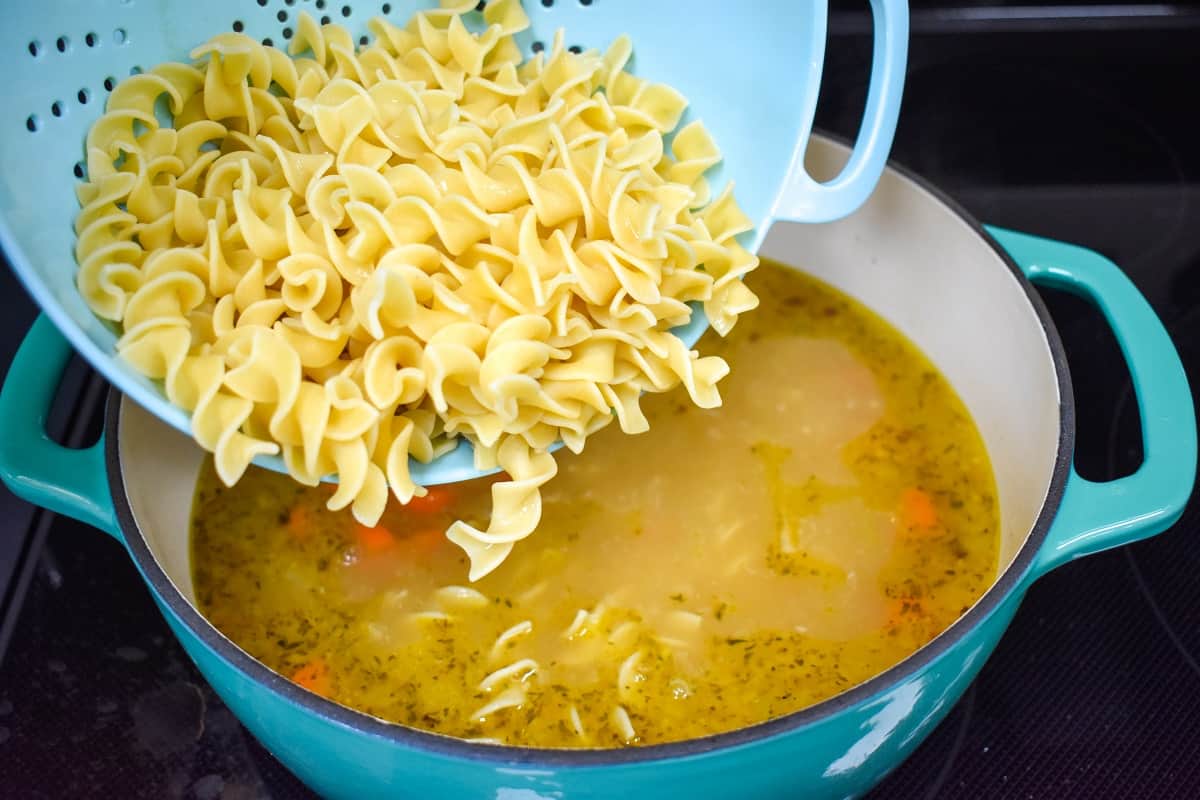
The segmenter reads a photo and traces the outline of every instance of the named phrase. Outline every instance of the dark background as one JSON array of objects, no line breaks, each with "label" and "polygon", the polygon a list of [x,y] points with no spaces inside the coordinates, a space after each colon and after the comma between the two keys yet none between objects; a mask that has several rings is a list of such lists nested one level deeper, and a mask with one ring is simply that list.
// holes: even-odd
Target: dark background
[{"label": "dark background", "polygon": [[[1118,262],[1147,296],[1174,336],[1195,386],[1200,380],[1200,3],[1156,4],[913,2],[909,77],[893,158],[936,183],[983,221],[1090,246]],[[956,709],[909,761],[873,793],[872,798],[1170,798],[1200,794],[1200,514],[1193,505],[1172,530],[1155,539],[1068,564],[1035,584],[997,651]],[[305,798],[309,794],[249,736],[211,692],[171,637],[128,557],[112,539],[76,523],[34,510],[0,490],[0,798]],[[1086,477],[1104,480],[1134,471],[1141,459],[1136,410],[1117,347],[1096,313],[1079,300],[1046,292],[1048,303],[1067,347],[1078,406],[1077,466]],[[870,58],[869,21],[862,2],[835,2],[818,125],[841,135],[854,134]],[[53,427],[63,438],[79,444],[95,433],[103,383],[81,367],[69,374]],[[35,312],[6,268],[0,271],[0,374]]]}]

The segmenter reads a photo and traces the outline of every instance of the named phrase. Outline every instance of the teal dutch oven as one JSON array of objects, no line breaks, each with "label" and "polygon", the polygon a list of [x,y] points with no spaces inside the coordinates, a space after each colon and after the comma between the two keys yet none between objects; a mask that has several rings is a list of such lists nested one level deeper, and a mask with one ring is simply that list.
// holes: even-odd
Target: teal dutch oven
[{"label": "teal dutch oven", "polygon": [[[253,734],[283,763],[319,793],[336,798],[455,797],[521,800],[586,797],[718,798],[849,797],[865,792],[908,756],[950,710],[996,646],[1032,581],[1068,560],[1160,533],[1178,518],[1191,491],[1196,467],[1196,428],[1189,386],[1173,345],[1147,302],[1116,266],[1091,250],[979,225],[931,188],[893,166],[864,206],[847,218],[824,225],[777,224],[766,239],[763,254],[797,265],[848,292],[880,312],[928,354],[959,391],[984,437],[995,470],[1003,526],[999,575],[992,587],[948,630],[900,664],[826,702],[755,726],[689,741],[624,750],[549,750],[470,743],[381,721],[309,693],[257,662],[205,621],[194,605],[187,536],[192,490],[203,454],[190,440],[115,392],[110,396],[103,439],[88,450],[65,450],[46,437],[43,424],[71,348],[45,318],[34,324],[0,391],[0,474],[13,491],[32,502],[103,529],[128,550],[172,630],[213,688]],[[1128,363],[1139,403],[1145,459],[1136,474],[1103,484],[1083,479],[1073,470],[1074,416],[1070,379],[1061,344],[1032,283],[1074,292],[1094,303],[1109,321]],[[835,175],[849,151],[828,139],[815,139],[809,154],[810,170],[817,177]]]}]

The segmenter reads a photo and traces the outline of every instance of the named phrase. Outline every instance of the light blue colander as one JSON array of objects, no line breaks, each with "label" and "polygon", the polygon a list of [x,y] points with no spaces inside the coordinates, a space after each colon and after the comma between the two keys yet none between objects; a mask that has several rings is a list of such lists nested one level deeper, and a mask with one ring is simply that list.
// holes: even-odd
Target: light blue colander
[{"label": "light blue colander", "polygon": [[[426,3],[317,0],[33,0],[9,5],[0,34],[0,68],[4,114],[0,126],[0,240],[13,267],[41,308],[97,370],[143,407],[181,431],[189,431],[189,416],[168,402],[159,385],[143,377],[115,356],[116,333],[92,314],[76,291],[73,222],[78,209],[73,188],[83,169],[85,131],[101,112],[111,85],[132,73],[171,60],[187,60],[187,52],[214,34],[232,29],[285,46],[301,11],[347,26],[356,37],[367,33],[366,21],[379,14],[401,23]],[[756,250],[773,219],[822,222],[848,215],[868,197],[885,165],[898,114],[907,50],[908,10],[905,0],[870,0],[875,20],[874,61],[859,142],[840,177],[820,185],[804,171],[802,158],[813,122],[824,57],[827,11],[825,0],[690,0],[525,0],[533,27],[516,38],[526,52],[551,41],[557,28],[565,28],[567,44],[602,49],[623,32],[634,42],[633,72],[678,88],[692,102],[687,118],[702,118],[725,158],[709,177],[715,190],[734,178],[737,201],[757,225],[743,243]],[[455,481],[474,475],[470,448],[464,445],[429,465],[412,463],[415,480],[427,484]],[[692,344],[707,324],[701,317],[681,333]],[[280,469],[279,459],[259,459],[263,465]]]}]

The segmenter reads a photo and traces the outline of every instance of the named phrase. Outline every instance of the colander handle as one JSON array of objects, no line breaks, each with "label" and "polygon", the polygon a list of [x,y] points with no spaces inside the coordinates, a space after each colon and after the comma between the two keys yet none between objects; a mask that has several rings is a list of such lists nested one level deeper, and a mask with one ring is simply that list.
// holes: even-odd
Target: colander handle
[{"label": "colander handle", "polygon": [[1197,435],[1195,413],[1187,376],[1173,342],[1151,306],[1125,274],[1111,260],[1085,248],[989,226],[988,230],[1034,283],[1070,292],[1090,301],[1102,312],[1118,341],[1129,370],[1141,420],[1144,462],[1134,474],[1111,481],[1095,482],[1081,477],[1072,466],[1055,520],[1029,574],[1034,578],[1072,559],[1153,536],[1173,525],[1179,518],[1192,491],[1197,465]]},{"label": "colander handle", "polygon": [[104,437],[90,447],[79,449],[64,447],[51,439],[45,429],[47,417],[72,352],[71,346],[45,315],[39,315],[21,345],[0,388],[0,477],[14,494],[31,503],[89,524],[120,538],[106,475]]},{"label": "colander handle", "polygon": [[775,219],[811,223],[827,222],[844,217],[855,211],[871,194],[886,166],[898,119],[907,61],[909,13],[907,0],[870,0],[873,18],[874,38],[871,73],[864,114],[853,150],[847,163],[836,177],[822,184],[808,173],[804,161],[811,129],[802,130],[791,160],[789,171],[775,205],[773,215]]}]

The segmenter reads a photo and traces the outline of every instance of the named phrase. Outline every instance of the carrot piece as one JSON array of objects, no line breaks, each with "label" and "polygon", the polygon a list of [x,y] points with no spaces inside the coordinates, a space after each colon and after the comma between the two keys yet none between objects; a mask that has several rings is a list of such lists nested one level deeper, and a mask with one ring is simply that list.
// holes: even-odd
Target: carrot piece
[{"label": "carrot piece", "polygon": [[409,510],[420,513],[433,513],[444,510],[454,501],[455,491],[448,485],[438,485],[427,487],[425,495],[420,497],[415,496],[403,507]]},{"label": "carrot piece", "polygon": [[327,696],[331,690],[331,680],[329,666],[322,657],[318,656],[294,671],[290,678],[296,684],[316,694]]},{"label": "carrot piece", "polygon": [[381,525],[370,527],[359,524],[356,525],[357,541],[364,552],[369,555],[377,554],[389,549],[395,544],[395,538],[387,528]]},{"label": "carrot piece", "polygon": [[311,531],[311,520],[309,512],[305,507],[298,505],[292,507],[289,512],[286,523],[286,527],[291,537],[299,541],[306,539]]},{"label": "carrot piece", "polygon": [[905,490],[901,496],[901,518],[905,526],[912,531],[918,531],[927,532],[938,524],[938,512],[931,497],[926,491],[913,487]]},{"label": "carrot piece", "polygon": [[394,550],[406,558],[419,560],[432,554],[445,540],[443,531],[437,528],[422,528],[396,537],[387,527],[380,525],[368,528],[362,525],[356,525],[357,542],[365,555],[375,555]]},{"label": "carrot piece", "polygon": [[897,628],[904,624],[907,618],[918,617],[924,614],[920,600],[910,597],[889,598],[887,605],[887,619],[885,626],[889,628]]}]

